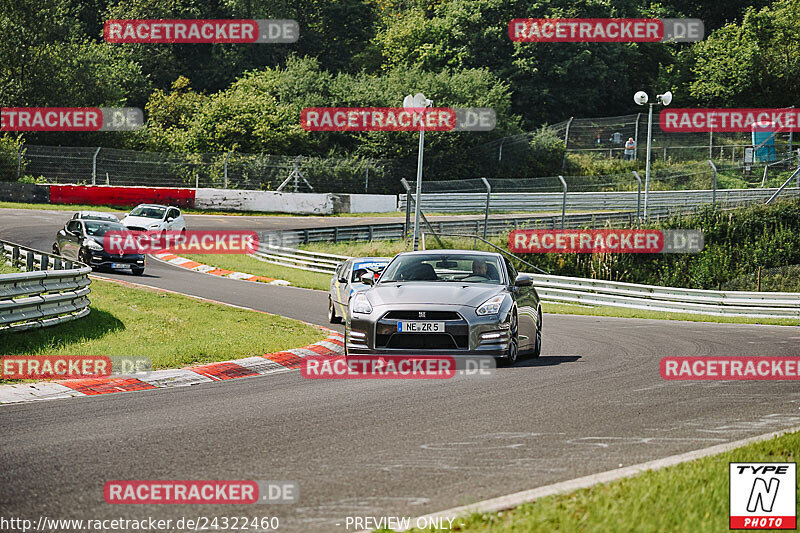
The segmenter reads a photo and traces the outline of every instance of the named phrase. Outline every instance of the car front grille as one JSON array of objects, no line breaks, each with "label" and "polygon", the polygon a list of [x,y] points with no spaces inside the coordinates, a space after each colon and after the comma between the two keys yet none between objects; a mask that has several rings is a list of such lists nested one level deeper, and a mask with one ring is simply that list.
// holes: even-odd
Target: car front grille
[{"label": "car front grille", "polygon": [[447,333],[438,333],[434,334],[430,333],[421,334],[405,333],[396,333],[390,335],[382,334],[376,335],[376,348],[405,349],[411,350],[462,349],[468,349],[468,335],[454,335]]},{"label": "car front grille", "polygon": [[[381,318],[392,320],[464,320],[457,312],[449,311],[389,311]],[[420,313],[424,313],[424,316],[420,316]]]},{"label": "car front grille", "polygon": [[131,231],[140,231],[142,232],[147,231],[146,228],[142,227],[134,226],[128,226],[127,229]]}]

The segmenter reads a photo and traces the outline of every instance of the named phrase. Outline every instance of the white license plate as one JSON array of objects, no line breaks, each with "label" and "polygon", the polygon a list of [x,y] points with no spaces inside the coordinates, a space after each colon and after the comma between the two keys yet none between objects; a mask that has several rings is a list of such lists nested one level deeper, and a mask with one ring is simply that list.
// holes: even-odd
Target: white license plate
[{"label": "white license plate", "polygon": [[112,269],[126,269],[130,268],[130,265],[129,264],[121,263],[112,263],[111,266]]},{"label": "white license plate", "polygon": [[421,333],[441,333],[445,332],[445,322],[414,321],[403,321],[397,323],[398,332]]}]

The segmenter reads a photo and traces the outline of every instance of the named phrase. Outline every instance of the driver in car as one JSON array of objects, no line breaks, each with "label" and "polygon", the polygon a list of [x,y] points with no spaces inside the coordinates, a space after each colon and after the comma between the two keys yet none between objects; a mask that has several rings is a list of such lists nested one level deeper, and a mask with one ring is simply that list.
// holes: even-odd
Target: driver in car
[{"label": "driver in car", "polygon": [[475,276],[480,276],[486,278],[488,278],[487,270],[488,272],[488,267],[486,262],[482,260],[475,260],[472,264],[472,274]]}]

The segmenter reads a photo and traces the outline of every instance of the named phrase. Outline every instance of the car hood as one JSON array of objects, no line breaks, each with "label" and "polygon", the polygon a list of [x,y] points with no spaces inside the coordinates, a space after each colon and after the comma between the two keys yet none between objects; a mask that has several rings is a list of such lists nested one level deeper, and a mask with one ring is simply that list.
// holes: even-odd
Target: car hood
[{"label": "car hood", "polygon": [[123,218],[120,222],[127,226],[131,226],[142,227],[148,228],[151,224],[160,224],[163,222],[162,220],[150,218],[133,216],[128,216]]},{"label": "car hood", "polygon": [[471,307],[477,307],[490,298],[504,291],[504,285],[474,284],[451,282],[404,282],[400,283],[388,282],[384,284],[378,284],[367,291],[368,298],[373,305],[435,304],[458,305],[465,305]]}]

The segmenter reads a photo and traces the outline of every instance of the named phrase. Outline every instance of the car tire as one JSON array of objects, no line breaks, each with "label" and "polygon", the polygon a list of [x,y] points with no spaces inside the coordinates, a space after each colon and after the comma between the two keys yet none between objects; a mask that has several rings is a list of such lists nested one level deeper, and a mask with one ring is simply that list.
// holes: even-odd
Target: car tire
[{"label": "car tire", "polygon": [[509,345],[504,356],[501,360],[502,366],[513,366],[519,359],[519,353],[518,324],[517,315],[513,313],[510,328],[510,338]]},{"label": "car tire", "polygon": [[139,276],[143,275],[145,269],[144,268],[132,267],[131,270],[133,275]]},{"label": "car tire", "polygon": [[78,261],[88,266],[94,270],[94,269],[91,265],[90,259],[88,257],[88,252],[83,248],[82,247],[79,251],[78,256]]},{"label": "car tire", "polygon": [[542,339],[542,335],[541,331],[542,325],[542,312],[540,307],[537,314],[537,325],[535,346],[534,347],[529,356],[533,358],[537,358],[541,355]]},{"label": "car tire", "polygon": [[340,324],[342,321],[342,319],[336,315],[335,308],[331,298],[329,296],[328,315],[329,323],[334,324]]}]

